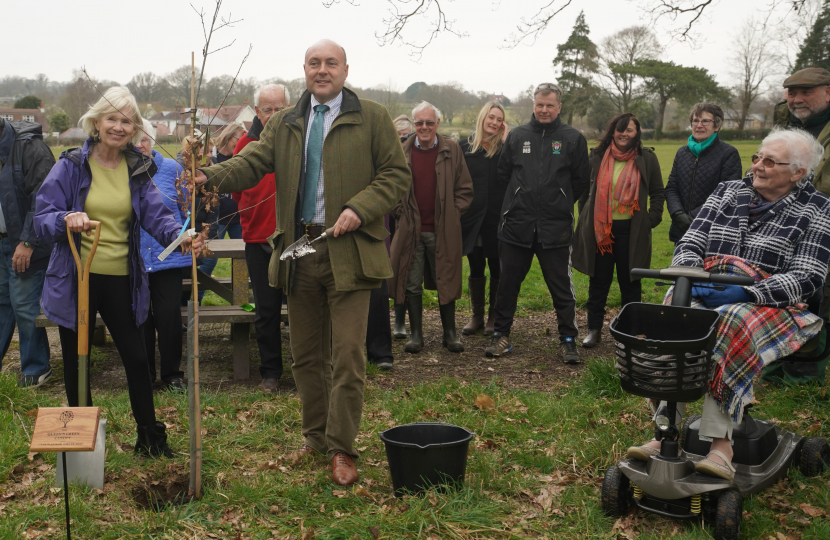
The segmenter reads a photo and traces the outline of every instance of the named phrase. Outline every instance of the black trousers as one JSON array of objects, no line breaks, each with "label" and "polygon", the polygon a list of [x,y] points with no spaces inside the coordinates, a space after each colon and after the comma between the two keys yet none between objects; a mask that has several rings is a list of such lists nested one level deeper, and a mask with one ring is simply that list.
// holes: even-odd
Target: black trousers
[{"label": "black trousers", "polygon": [[610,288],[613,282],[615,265],[616,267],[617,280],[620,289],[622,306],[632,302],[640,302],[642,298],[641,280],[630,281],[629,269],[631,220],[614,220],[612,224],[612,232],[613,238],[612,253],[601,254],[597,252],[595,259],[594,276],[589,279],[589,294],[586,306],[588,314],[588,328],[592,330],[602,329],[605,313],[605,308]]},{"label": "black trousers", "polygon": [[484,254],[484,250],[482,246],[475,246],[471,252],[467,256],[470,269],[470,278],[480,278],[485,276],[485,265],[489,266],[491,280],[496,281],[500,280],[500,259],[497,257],[485,258]]},{"label": "black trousers", "polygon": [[[144,426],[154,424],[156,420],[154,408],[152,383],[149,374],[142,331],[136,324],[133,315],[130,282],[129,276],[115,276],[96,274],[90,274],[89,289],[89,340],[90,344],[95,327],[96,314],[100,314],[113,339],[125,369],[132,410],[137,425]],[[72,407],[78,406],[78,370],[77,331],[61,326],[59,332],[64,364],[64,378],[68,404]],[[91,391],[87,397],[87,405],[92,406]]]},{"label": "black trousers", "polygon": [[571,247],[544,249],[535,237],[532,246],[527,248],[503,242],[500,243],[501,272],[496,303],[494,331],[509,336],[513,322],[521,285],[530,269],[535,254],[552,298],[558,321],[558,331],[560,338],[571,337],[576,338],[578,334],[576,319],[576,300],[571,277]]},{"label": "black trousers", "polygon": [[182,291],[182,276],[180,267],[148,273],[151,303],[146,322],[142,326],[151,380],[155,382],[156,376],[155,362],[156,336],[158,333],[158,348],[161,380],[167,383],[176,378],[183,378],[184,374],[181,369],[183,332],[180,302]]},{"label": "black trousers", "polygon": [[370,295],[366,341],[367,358],[369,362],[377,363],[383,361],[393,362],[391,331],[388,288],[386,280],[381,280],[381,287],[372,290]]},{"label": "black trousers", "polygon": [[246,261],[251,282],[256,309],[255,314],[255,324],[256,338],[260,354],[260,375],[264,378],[274,378],[279,379],[283,373],[281,325],[281,314],[283,298],[283,291],[270,286],[268,278],[268,269],[271,257],[271,253],[258,243],[245,243],[245,249]]}]

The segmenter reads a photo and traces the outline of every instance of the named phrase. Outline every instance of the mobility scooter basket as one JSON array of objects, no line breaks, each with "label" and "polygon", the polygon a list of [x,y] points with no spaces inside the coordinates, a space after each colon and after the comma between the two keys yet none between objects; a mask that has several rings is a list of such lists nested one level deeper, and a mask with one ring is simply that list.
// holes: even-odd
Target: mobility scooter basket
[{"label": "mobility scooter basket", "polygon": [[693,402],[704,396],[708,390],[708,381],[713,365],[712,351],[714,346],[720,313],[712,310],[640,303],[630,303],[625,306],[610,325],[610,332],[617,342],[615,352],[622,388],[629,393],[647,398],[677,402]]}]

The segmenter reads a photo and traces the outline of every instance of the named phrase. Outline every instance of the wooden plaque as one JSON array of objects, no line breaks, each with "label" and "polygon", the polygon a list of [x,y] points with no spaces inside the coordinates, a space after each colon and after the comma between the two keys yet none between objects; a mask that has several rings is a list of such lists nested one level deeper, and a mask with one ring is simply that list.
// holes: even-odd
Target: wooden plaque
[{"label": "wooden plaque", "polygon": [[100,416],[100,407],[56,407],[54,408],[39,408],[30,447],[30,452],[91,451],[95,449],[97,435]]}]

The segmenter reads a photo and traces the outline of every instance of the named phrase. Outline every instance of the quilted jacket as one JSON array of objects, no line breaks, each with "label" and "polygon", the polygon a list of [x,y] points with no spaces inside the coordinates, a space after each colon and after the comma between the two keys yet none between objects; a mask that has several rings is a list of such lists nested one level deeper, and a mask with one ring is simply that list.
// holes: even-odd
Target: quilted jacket
[{"label": "quilted jacket", "polygon": [[727,181],[718,185],[692,223],[688,231],[677,244],[672,265],[695,266],[702,267],[705,258],[715,255],[731,255],[741,258],[771,274],[771,276],[745,289],[753,298],[756,304],[774,307],[784,307],[807,301],[823,284],[830,259],[830,198],[819,191],[810,183],[792,189],[784,198],[781,205],[777,205],[750,225],[748,217],[748,206],[755,192],[751,173],[741,180]]},{"label": "quilted jacket", "polygon": [[667,209],[673,220],[669,232],[669,237],[672,242],[678,242],[686,231],[677,221],[674,216],[679,212],[686,212],[694,219],[707,199],[721,182],[743,178],[740,156],[736,148],[717,138],[696,158],[687,145],[682,146],[676,154],[665,190]]}]

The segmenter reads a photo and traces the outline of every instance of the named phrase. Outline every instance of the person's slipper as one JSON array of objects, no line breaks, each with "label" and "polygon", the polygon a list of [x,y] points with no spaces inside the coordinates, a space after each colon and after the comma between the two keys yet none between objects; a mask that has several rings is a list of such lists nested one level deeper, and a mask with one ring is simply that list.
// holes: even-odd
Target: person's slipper
[{"label": "person's slipper", "polygon": [[660,453],[660,449],[653,448],[646,445],[641,445],[643,446],[629,447],[627,450],[626,457],[630,459],[636,459],[642,461],[648,461],[651,456],[657,455]]},{"label": "person's slipper", "polygon": [[723,453],[718,450],[711,450],[708,455],[714,455],[720,458],[724,461],[725,465],[716,462],[708,458],[708,457],[696,464],[695,467],[696,472],[721,478],[731,482],[734,478],[736,469],[732,466],[730,461]]}]

